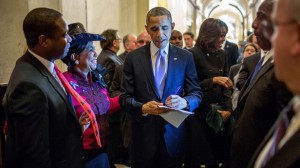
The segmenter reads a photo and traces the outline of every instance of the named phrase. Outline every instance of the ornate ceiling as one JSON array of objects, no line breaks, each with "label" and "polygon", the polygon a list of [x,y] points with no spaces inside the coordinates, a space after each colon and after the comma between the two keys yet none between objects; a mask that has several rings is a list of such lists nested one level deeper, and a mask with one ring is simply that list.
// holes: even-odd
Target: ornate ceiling
[{"label": "ornate ceiling", "polygon": [[244,39],[247,35],[247,31],[251,31],[251,24],[255,15],[258,6],[261,2],[263,0],[189,0],[191,1],[199,7],[199,12],[203,19],[211,17],[216,18],[221,18],[219,19],[225,20],[231,32],[229,32],[229,37],[231,36],[232,39]]}]

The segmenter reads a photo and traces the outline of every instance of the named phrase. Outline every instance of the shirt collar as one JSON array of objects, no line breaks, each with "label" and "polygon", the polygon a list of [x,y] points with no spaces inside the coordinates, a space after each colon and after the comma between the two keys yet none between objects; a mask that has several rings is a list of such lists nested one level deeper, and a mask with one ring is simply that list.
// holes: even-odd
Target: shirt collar
[{"label": "shirt collar", "polygon": [[[157,48],[153,42],[151,42],[150,45],[151,56],[155,56],[157,52],[158,52],[160,48]],[[166,54],[167,55],[168,55],[169,49],[169,43],[167,43],[167,44],[163,49]]]},{"label": "shirt collar", "polygon": [[270,51],[265,52],[267,53],[264,53],[265,58],[264,56],[264,60],[262,64],[264,65],[268,60],[269,59],[273,56],[274,52],[274,51],[272,48]]},{"label": "shirt collar", "polygon": [[291,100],[293,101],[292,104],[293,102],[293,107],[295,114],[295,115],[300,116],[300,95],[298,95],[294,96],[295,97]]},{"label": "shirt collar", "polygon": [[29,53],[30,53],[37,59],[48,69],[51,74],[53,73],[54,65],[54,63],[38,55],[29,49],[28,48]]}]

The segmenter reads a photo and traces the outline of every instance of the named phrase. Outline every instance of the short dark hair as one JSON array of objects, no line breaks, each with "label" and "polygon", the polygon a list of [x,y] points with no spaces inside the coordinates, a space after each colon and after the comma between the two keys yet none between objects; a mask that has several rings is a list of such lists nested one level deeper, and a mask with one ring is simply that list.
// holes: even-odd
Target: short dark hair
[{"label": "short dark hair", "polygon": [[254,33],[250,34],[247,38],[247,42],[249,43],[253,43],[253,39]]},{"label": "short dark hair", "polygon": [[53,37],[56,30],[57,30],[58,26],[56,23],[57,20],[62,17],[61,13],[55,10],[47,8],[38,8],[31,10],[26,16],[23,22],[23,30],[27,43],[28,47],[31,48],[35,46],[38,42],[38,39],[40,35],[45,35],[49,37]]},{"label": "short dark hair", "polygon": [[101,35],[105,37],[107,39],[105,40],[100,42],[100,45],[103,50],[107,50],[108,49],[112,46],[113,46],[113,41],[117,39],[116,33],[117,35],[118,30],[110,29],[105,30],[104,33],[103,31]]},{"label": "short dark hair", "polygon": [[171,24],[172,22],[172,17],[170,11],[163,7],[156,7],[152,8],[147,14],[146,19],[146,24],[148,25],[150,18],[150,17],[161,16],[166,15],[170,21]]},{"label": "short dark hair", "polygon": [[182,34],[184,35],[182,36],[187,35],[191,36],[192,39],[194,39],[194,34],[191,32],[186,32]]},{"label": "short dark hair", "polygon": [[202,24],[200,28],[197,40],[195,45],[198,46],[199,46],[204,49],[207,50],[215,49],[215,46],[216,40],[217,42],[221,35],[221,29],[222,27],[220,19],[208,18]]}]

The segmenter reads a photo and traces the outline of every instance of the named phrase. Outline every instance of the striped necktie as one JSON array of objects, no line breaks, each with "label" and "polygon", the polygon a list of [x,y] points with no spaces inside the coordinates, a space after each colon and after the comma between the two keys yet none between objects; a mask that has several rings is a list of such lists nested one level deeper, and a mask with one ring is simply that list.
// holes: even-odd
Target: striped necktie
[{"label": "striped necktie", "polygon": [[295,111],[294,113],[292,102],[288,107],[284,109],[283,113],[280,117],[277,127],[274,132],[273,135],[270,140],[271,140],[271,146],[267,152],[263,161],[262,165],[265,166],[268,161],[275,155],[278,150],[278,146],[280,142],[284,136],[286,132],[291,120],[294,115]]},{"label": "striped necktie", "polygon": [[159,49],[159,52],[156,60],[155,69],[155,83],[159,93],[160,97],[162,97],[163,92],[165,83],[165,79],[166,71],[165,73],[166,66],[166,62],[165,60],[166,54],[163,49]]}]

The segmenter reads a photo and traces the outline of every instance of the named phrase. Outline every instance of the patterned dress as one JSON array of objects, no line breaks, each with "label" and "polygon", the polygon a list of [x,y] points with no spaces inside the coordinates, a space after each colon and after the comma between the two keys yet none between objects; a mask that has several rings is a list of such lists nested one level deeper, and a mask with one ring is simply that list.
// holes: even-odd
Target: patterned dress
[{"label": "patterned dress", "polygon": [[[96,140],[94,136],[92,125],[90,124],[88,128],[84,131],[83,136],[83,147],[85,151],[89,151],[94,150],[98,151],[95,155],[100,154],[104,152],[105,154],[105,147],[107,143],[107,137],[108,119],[107,115],[120,109],[120,106],[118,102],[119,96],[112,98],[110,98],[105,87],[101,87],[98,83],[93,81],[90,72],[88,75],[88,80],[86,80],[84,74],[75,70],[70,69],[63,73],[65,77],[69,82],[76,92],[80,94],[90,105],[95,114],[97,121],[100,133],[101,142],[104,149],[100,149],[97,145]],[[72,99],[77,117],[79,118],[84,112],[83,108],[80,105],[73,97]],[[86,159],[92,159],[91,157]]]}]

